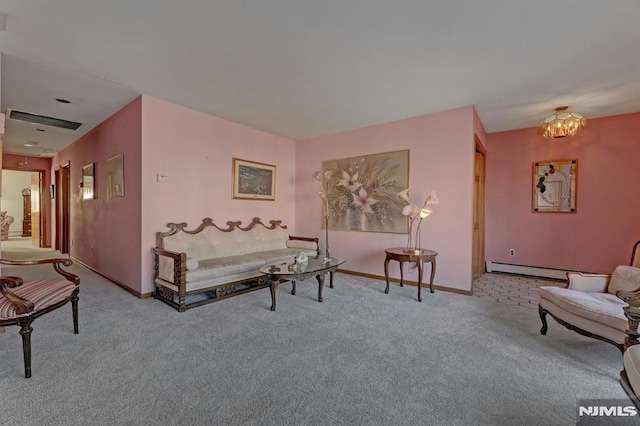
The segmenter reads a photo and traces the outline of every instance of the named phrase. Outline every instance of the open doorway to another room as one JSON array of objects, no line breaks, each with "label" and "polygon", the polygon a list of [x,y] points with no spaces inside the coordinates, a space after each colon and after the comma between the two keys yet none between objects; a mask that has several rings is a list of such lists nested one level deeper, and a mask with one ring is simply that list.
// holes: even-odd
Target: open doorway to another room
[{"label": "open doorway to another room", "polygon": [[47,233],[45,204],[43,186],[43,171],[9,170],[2,169],[2,231],[3,249],[8,249],[12,244],[27,247],[44,247]]}]

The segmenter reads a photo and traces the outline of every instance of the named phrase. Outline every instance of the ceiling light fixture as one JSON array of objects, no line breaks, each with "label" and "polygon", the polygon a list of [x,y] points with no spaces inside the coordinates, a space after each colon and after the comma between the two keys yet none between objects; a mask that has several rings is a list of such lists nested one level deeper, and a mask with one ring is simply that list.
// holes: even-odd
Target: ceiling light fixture
[{"label": "ceiling light fixture", "polygon": [[33,141],[29,141],[23,145],[26,147],[32,147],[37,145],[37,142]]},{"label": "ceiling light fixture", "polygon": [[538,128],[538,134],[548,139],[562,138],[575,136],[578,132],[586,127],[586,119],[578,113],[568,111],[568,106],[561,106],[556,108],[555,109],[555,113],[545,119]]},{"label": "ceiling light fixture", "polygon": [[60,103],[66,104],[70,104],[71,102],[69,100],[62,98],[56,98],[55,100]]}]

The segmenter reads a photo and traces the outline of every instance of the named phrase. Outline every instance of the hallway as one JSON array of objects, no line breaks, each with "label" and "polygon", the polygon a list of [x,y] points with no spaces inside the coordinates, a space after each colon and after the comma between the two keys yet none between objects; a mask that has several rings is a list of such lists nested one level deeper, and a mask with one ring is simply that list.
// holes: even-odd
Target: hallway
[{"label": "hallway", "polygon": [[1,258],[8,260],[36,260],[61,257],[65,258],[69,255],[63,255],[58,251],[51,248],[38,248],[33,245],[31,237],[26,237],[10,236],[8,240],[2,241],[0,248]]}]

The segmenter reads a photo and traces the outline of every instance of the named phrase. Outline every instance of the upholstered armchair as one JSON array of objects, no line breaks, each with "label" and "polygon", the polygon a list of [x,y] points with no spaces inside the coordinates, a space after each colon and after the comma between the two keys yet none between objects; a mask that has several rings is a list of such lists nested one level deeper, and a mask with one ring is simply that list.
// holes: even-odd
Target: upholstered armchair
[{"label": "upholstered armchair", "polygon": [[629,305],[624,308],[624,313],[628,320],[627,337],[625,344],[625,349],[623,355],[623,369],[620,373],[620,382],[623,388],[637,407],[640,408],[640,334],[637,329],[640,324],[640,291],[636,292],[619,292],[618,296]]},{"label": "upholstered armchair", "polygon": [[20,327],[19,333],[22,337],[25,378],[31,377],[31,334],[33,330],[31,326],[35,319],[64,305],[71,301],[74,330],[74,334],[78,334],[78,298],[80,278],[70,272],[63,270],[60,266],[70,266],[73,262],[69,259],[50,259],[34,261],[15,261],[0,259],[0,264],[15,266],[32,266],[44,264],[51,264],[53,268],[62,278],[55,276],[32,280],[25,280],[15,276],[0,276],[0,327],[11,325],[16,325]]},{"label": "upholstered armchair", "polygon": [[7,211],[4,211],[0,212],[0,240],[4,241],[8,239],[9,233],[9,229],[10,225],[14,222],[14,217],[7,215]]},{"label": "upholstered armchair", "polygon": [[[539,313],[542,324],[541,334],[546,335],[548,328],[546,316],[549,315],[562,325],[580,334],[607,342],[617,347],[622,353],[625,349],[625,344],[628,334],[629,323],[625,313],[625,308],[630,303],[617,296],[634,292],[640,290],[640,267],[621,265],[615,268],[611,275],[578,273],[571,272],[567,274],[568,283],[566,288],[547,286],[539,287]],[[638,265],[640,261],[640,241],[634,245],[630,265]]]}]

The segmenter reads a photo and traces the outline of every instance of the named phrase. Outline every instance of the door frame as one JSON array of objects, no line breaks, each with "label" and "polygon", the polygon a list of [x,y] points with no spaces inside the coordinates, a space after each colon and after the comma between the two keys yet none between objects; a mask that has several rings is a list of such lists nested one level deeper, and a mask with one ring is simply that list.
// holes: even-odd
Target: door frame
[{"label": "door frame", "polygon": [[55,241],[55,248],[62,254],[66,254],[70,253],[70,221],[71,177],[70,160],[55,167],[54,172],[55,185],[54,189],[55,207],[56,218],[55,223],[56,236]]},{"label": "door frame", "polygon": [[[481,275],[485,270],[485,196],[486,174],[486,163],[487,151],[476,133],[474,133],[474,144],[475,148],[474,153],[474,195],[473,206],[474,218],[472,232],[474,234],[477,227],[479,240],[476,245],[475,236],[473,236],[472,247],[472,278],[474,279]],[[481,199],[476,199],[476,171],[477,165],[476,154],[480,154],[482,158],[482,169],[478,184],[478,194]],[[483,271],[479,273],[476,271]]]}]

